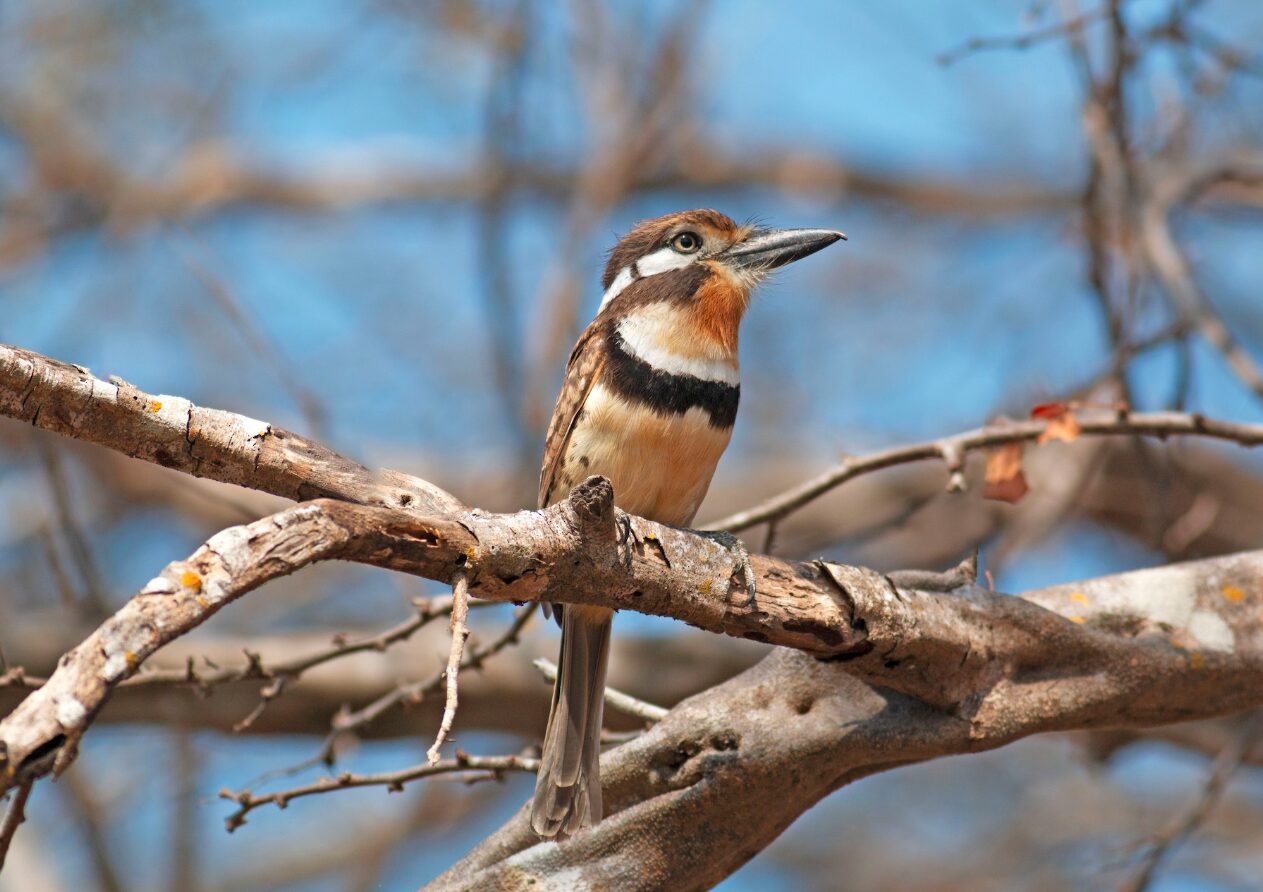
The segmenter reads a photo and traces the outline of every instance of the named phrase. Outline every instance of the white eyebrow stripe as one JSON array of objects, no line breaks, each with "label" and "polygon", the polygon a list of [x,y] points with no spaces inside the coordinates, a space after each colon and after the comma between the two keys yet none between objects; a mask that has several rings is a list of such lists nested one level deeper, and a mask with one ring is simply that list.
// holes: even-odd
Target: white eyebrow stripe
[{"label": "white eyebrow stripe", "polygon": [[697,258],[698,254],[683,255],[668,246],[637,259],[636,264],[640,277],[646,277],[671,270],[685,267],[693,263]]},{"label": "white eyebrow stripe", "polygon": [[599,309],[604,307],[634,281],[663,272],[686,267],[696,260],[697,255],[681,255],[668,246],[660,249],[633,262],[619,272],[604,294]]},{"label": "white eyebrow stripe", "polygon": [[599,308],[603,308],[627,287],[634,279],[632,267],[625,267],[618,274],[605,292]]},{"label": "white eyebrow stripe", "polygon": [[654,314],[636,313],[625,318],[619,322],[617,330],[628,353],[660,371],[675,375],[686,375],[703,380],[733,385],[739,385],[739,372],[734,360],[714,357],[692,356],[683,356],[663,348],[660,344],[659,332],[665,321]]}]

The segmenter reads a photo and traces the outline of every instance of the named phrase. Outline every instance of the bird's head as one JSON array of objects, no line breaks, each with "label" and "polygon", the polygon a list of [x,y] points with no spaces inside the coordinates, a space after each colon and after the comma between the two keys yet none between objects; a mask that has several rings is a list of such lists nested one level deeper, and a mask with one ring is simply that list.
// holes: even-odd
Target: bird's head
[{"label": "bird's head", "polygon": [[[839,231],[817,229],[769,229],[736,222],[719,212],[707,208],[674,213],[639,223],[620,240],[610,253],[602,284],[606,291],[604,302],[609,302],[633,282],[671,272],[691,269],[727,277],[750,288],[770,271],[812,254],[847,236]],[[681,282],[701,278],[696,275],[673,277],[672,281]]]},{"label": "bird's head", "polygon": [[656,303],[669,302],[681,310],[700,334],[708,334],[729,350],[736,351],[736,329],[749,301],[751,289],[771,271],[816,252],[847,236],[838,231],[817,229],[770,229],[736,222],[716,210],[700,209],[675,213],[639,223],[619,241],[610,254],[603,279],[602,311],[622,315]]}]

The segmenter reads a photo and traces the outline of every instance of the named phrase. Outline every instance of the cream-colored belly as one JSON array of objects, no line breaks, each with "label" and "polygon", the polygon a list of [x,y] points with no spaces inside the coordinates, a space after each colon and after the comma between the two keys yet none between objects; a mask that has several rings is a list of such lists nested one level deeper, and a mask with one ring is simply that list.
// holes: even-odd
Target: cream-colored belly
[{"label": "cream-colored belly", "polygon": [[613,484],[616,505],[625,511],[668,524],[685,525],[691,522],[707,491],[717,463],[729,441],[732,430],[713,427],[706,412],[694,407],[684,414],[660,414],[639,403],[620,399],[599,383],[591,391],[571,433],[551,494],[552,501],[566,497],[572,487],[592,475],[606,475]]}]

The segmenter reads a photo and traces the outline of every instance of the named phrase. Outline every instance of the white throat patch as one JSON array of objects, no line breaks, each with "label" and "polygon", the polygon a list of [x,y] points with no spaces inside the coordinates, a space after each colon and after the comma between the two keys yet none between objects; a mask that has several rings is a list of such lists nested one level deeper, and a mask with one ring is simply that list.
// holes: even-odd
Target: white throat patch
[{"label": "white throat patch", "polygon": [[[739,372],[735,359],[720,349],[699,351],[685,355],[669,347],[673,330],[678,331],[682,321],[672,317],[681,311],[666,305],[655,305],[632,314],[619,321],[617,330],[628,353],[660,371],[676,375],[686,375],[703,380],[731,385],[739,385]],[[702,343],[694,341],[699,348]]]}]

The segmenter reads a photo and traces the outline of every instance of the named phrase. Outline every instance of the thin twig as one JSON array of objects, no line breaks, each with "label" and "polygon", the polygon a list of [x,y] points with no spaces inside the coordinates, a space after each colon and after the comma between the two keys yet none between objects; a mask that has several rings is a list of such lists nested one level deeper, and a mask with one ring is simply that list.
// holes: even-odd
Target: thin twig
[{"label": "thin twig", "polygon": [[[604,701],[613,708],[628,715],[653,723],[660,721],[669,713],[668,709],[639,699],[616,689],[607,686],[604,693]],[[541,672],[548,681],[555,683],[557,676],[557,665],[543,657],[533,661],[533,665]]]},{"label": "thin twig", "polygon": [[271,367],[277,381],[293,400],[314,435],[327,438],[328,409],[321,397],[308,386],[285,358],[279,345],[265,334],[251,313],[247,311],[218,273],[194,249],[192,233],[184,229],[183,240],[172,240],[172,248],[191,274],[196,278],[231,325],[236,328],[243,342],[259,361]]},{"label": "thin twig", "polygon": [[122,874],[116,862],[117,852],[113,851],[108,839],[108,829],[114,816],[108,808],[98,801],[98,794],[82,766],[75,766],[63,775],[56,786],[65,798],[82,839],[95,881],[95,887],[103,892],[124,892],[126,886],[120,878]]},{"label": "thin twig", "polygon": [[36,449],[44,468],[58,523],[84,588],[80,605],[93,615],[108,615],[109,609],[105,586],[88,542],[75,516],[70,484],[61,460],[61,447],[42,436],[36,436],[34,440]]},{"label": "thin twig", "polygon": [[1167,209],[1155,202],[1146,209],[1142,222],[1142,237],[1147,259],[1180,315],[1194,326],[1200,335],[1222,355],[1235,375],[1256,397],[1263,399],[1263,368],[1241,345],[1197,284],[1184,255],[1171,232]]},{"label": "thin twig", "polygon": [[498,779],[508,772],[534,772],[538,770],[539,759],[522,756],[500,756],[494,757],[472,756],[459,751],[454,758],[433,763],[429,762],[398,771],[363,775],[347,772],[312,783],[257,797],[248,790],[236,792],[222,788],[219,797],[234,802],[240,807],[224,820],[229,833],[247,822],[244,817],[252,810],[270,803],[283,810],[293,799],[330,792],[335,790],[371,786],[386,786],[390,792],[400,792],[406,783],[422,778],[455,773],[470,773],[474,775],[471,780]]},{"label": "thin twig", "polygon": [[982,51],[999,49],[1025,50],[1038,44],[1076,33],[1093,22],[1104,17],[1109,9],[1106,5],[1097,9],[1020,34],[991,37],[973,37],[954,48],[936,56],[937,64],[949,66],[966,57]]},{"label": "thin twig", "polygon": [[1200,827],[1219,801],[1230,780],[1254,747],[1263,729],[1263,722],[1256,716],[1217,756],[1198,799],[1184,812],[1175,818],[1152,842],[1135,874],[1120,885],[1120,892],[1145,892],[1156,877],[1158,869],[1171,850],[1185,841]]},{"label": "thin twig", "polygon": [[465,644],[469,636],[467,621],[469,605],[468,582],[466,574],[462,572],[457,574],[453,587],[453,603],[449,623],[451,638],[447,667],[445,671],[446,685],[445,703],[440,725],[434,742],[427,752],[427,760],[432,765],[439,764],[441,748],[451,730],[458,705],[459,675],[463,659]]},{"label": "thin twig", "polygon": [[[333,728],[323,744],[319,759],[330,765],[335,759],[334,749],[337,741],[341,735],[355,731],[369,724],[391,708],[404,703],[418,703],[426,696],[436,692],[444,686],[446,673],[446,669],[434,676],[418,682],[401,685],[359,710],[341,712],[333,719]],[[533,602],[521,608],[509,628],[492,643],[484,647],[474,647],[461,663],[460,670],[481,667],[485,661],[512,644],[518,641],[521,631],[534,613],[537,604]]]},{"label": "thin twig", "polygon": [[[846,458],[834,467],[753,507],[710,523],[704,529],[737,532],[761,523],[783,518],[851,479],[891,467],[932,459],[939,459],[957,449],[962,454],[1009,443],[1035,440],[1045,431],[1047,422],[1040,420],[991,425],[942,439],[883,450],[864,456]],[[1171,436],[1202,436],[1234,442],[1246,446],[1263,445],[1263,425],[1217,421],[1194,413],[1159,412],[1135,413],[1120,411],[1087,418],[1079,417],[1083,436],[1107,436],[1130,435],[1163,438]]]},{"label": "thin twig", "polygon": [[0,871],[3,868],[10,845],[18,827],[25,819],[25,807],[30,795],[35,779],[31,778],[18,786],[13,800],[0,824]]}]

